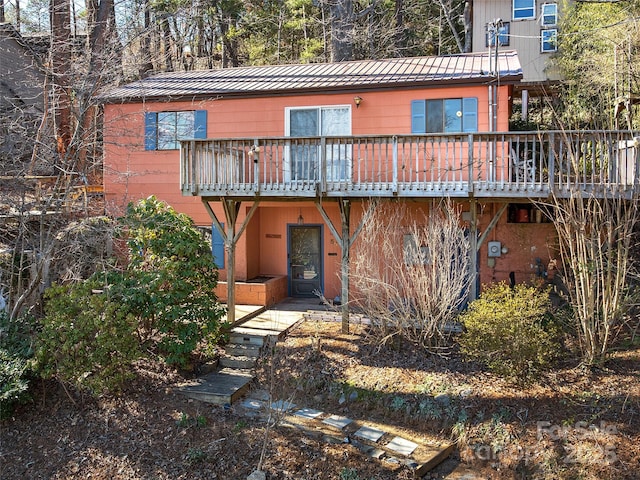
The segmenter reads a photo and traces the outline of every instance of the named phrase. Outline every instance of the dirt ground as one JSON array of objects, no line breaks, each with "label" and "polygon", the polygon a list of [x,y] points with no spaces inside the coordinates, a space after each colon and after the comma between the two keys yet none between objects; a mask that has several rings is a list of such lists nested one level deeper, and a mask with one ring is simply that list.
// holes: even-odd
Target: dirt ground
[{"label": "dirt ground", "polygon": [[[419,430],[458,440],[458,449],[450,460],[426,478],[443,478],[457,463],[472,468],[480,478],[533,479],[640,479],[640,348],[618,351],[604,370],[587,372],[569,364],[548,374],[537,385],[521,390],[461,359],[453,350],[446,358],[430,355],[410,345],[380,348],[368,338],[365,327],[354,325],[350,334],[341,334],[339,322],[306,321],[293,328],[287,337],[261,359],[255,387],[300,405],[335,413]],[[186,399],[171,388],[184,378],[158,363],[147,362],[138,366],[137,378],[120,397],[92,400],[67,391],[52,381],[36,385],[33,401],[18,410],[13,418],[0,424],[0,479],[246,479],[259,465],[269,479],[327,479],[356,480],[413,478],[407,467],[371,459],[349,444],[333,444],[278,425],[267,434],[264,421],[242,415],[238,407],[224,408]]]}]

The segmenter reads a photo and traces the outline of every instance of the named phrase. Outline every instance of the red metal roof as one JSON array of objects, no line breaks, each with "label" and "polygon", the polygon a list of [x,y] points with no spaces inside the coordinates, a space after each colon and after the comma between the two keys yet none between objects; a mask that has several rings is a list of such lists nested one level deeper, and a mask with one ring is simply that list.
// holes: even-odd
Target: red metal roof
[{"label": "red metal roof", "polygon": [[[253,96],[304,93],[322,91],[334,91],[432,86],[455,83],[485,83],[496,78],[490,71],[489,56],[486,52],[445,56],[413,57],[328,63],[243,67],[209,70],[173,72],[160,74],[109,90],[100,97],[108,102],[155,98],[167,100],[188,97],[234,96]],[[515,51],[499,52],[498,59],[501,83],[518,83],[522,77],[522,69]]]}]

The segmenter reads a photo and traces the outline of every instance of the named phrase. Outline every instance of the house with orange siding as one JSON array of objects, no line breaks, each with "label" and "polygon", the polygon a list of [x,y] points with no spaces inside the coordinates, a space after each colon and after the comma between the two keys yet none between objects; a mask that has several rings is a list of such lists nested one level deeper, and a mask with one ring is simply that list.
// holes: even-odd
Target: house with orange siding
[{"label": "house with orange siding", "polygon": [[104,190],[108,212],[120,213],[127,203],[153,195],[192,217],[195,223],[211,233],[213,254],[222,276],[218,293],[231,309],[237,302],[269,305],[288,297],[339,297],[346,306],[349,296],[349,254],[370,200],[405,202],[411,210],[428,210],[433,199],[451,198],[460,204],[472,244],[472,296],[477,295],[478,284],[512,279],[523,282],[545,274],[546,265],[555,257],[555,229],[534,206],[532,199],[566,195],[578,189],[597,193],[614,185],[624,192],[638,187],[635,153],[625,149],[623,159],[617,137],[606,144],[614,150],[610,159],[621,157],[622,167],[612,160],[601,174],[585,176],[575,169],[576,152],[585,152],[599,142],[598,137],[568,132],[509,132],[511,95],[523,76],[519,60],[514,51],[501,51],[494,56],[484,53],[315,64],[245,67],[200,71],[163,73],[108,91],[104,96]]}]

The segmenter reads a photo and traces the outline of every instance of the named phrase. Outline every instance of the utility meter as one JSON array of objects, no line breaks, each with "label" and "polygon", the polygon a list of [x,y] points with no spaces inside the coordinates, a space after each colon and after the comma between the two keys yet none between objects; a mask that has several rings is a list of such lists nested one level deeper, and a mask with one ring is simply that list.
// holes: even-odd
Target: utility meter
[{"label": "utility meter", "polygon": [[488,243],[488,257],[500,257],[501,255],[501,242],[497,241],[491,241],[489,242]]}]

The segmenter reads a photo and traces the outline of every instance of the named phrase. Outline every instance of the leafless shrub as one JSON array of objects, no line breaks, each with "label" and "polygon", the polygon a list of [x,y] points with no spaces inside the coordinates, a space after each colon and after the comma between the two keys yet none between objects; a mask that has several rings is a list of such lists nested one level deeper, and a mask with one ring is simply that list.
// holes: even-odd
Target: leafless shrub
[{"label": "leafless shrub", "polygon": [[352,260],[351,282],[356,292],[355,303],[371,321],[373,332],[378,341],[383,344],[398,336],[432,349],[442,347],[447,337],[447,327],[457,315],[459,307],[464,303],[470,282],[469,269],[470,263],[469,258],[470,244],[459,220],[459,211],[450,200],[443,200],[439,205],[433,204],[428,215],[420,209],[413,212],[403,205],[394,203],[379,204],[359,235]]},{"label": "leafless shrub", "polygon": [[618,192],[605,192],[603,198],[598,198],[593,194],[577,191],[567,198],[553,196],[550,201],[541,205],[553,220],[559,237],[561,258],[564,269],[563,278],[572,309],[584,364],[590,366],[600,364],[606,360],[616,327],[622,323],[626,312],[633,301],[629,280],[634,267],[632,253],[634,236],[633,231],[639,220],[638,200],[625,198]]}]

